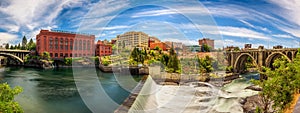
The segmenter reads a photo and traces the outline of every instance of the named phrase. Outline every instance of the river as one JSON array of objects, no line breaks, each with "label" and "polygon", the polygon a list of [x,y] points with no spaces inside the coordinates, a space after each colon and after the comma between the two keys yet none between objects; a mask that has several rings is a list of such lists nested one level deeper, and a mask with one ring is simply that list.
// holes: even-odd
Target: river
[{"label": "river", "polygon": [[[73,69],[71,68],[56,69],[44,70],[31,68],[15,67],[0,67],[0,83],[6,82],[12,87],[16,86],[20,86],[23,88],[23,92],[21,94],[17,95],[15,99],[25,111],[25,113],[87,113],[91,112],[82,99],[78,92],[73,75]],[[115,77],[113,73],[103,73],[99,70],[96,70],[97,76],[95,79],[99,80],[103,89],[104,89],[106,93],[115,103],[120,104],[126,99],[130,92],[121,87]],[[119,106],[113,105],[107,105],[106,107],[106,102],[99,102],[102,104],[98,106],[105,106],[105,108],[101,108],[103,112],[112,112]],[[81,74],[83,78],[77,78],[76,81],[85,80],[91,75],[88,74]],[[105,98],[105,96],[89,91],[97,99]],[[85,84],[89,86],[93,86],[93,83],[85,82]],[[139,77],[135,76],[134,78],[138,81]],[[84,71],[90,71],[87,67]],[[83,70],[82,68],[78,68],[78,70]],[[90,69],[92,71],[96,69]]]},{"label": "river", "polygon": [[[104,113],[112,112],[126,99],[130,92],[130,90],[134,84],[129,87],[122,87],[125,86],[130,86],[130,85],[123,85],[133,81],[131,81],[125,77],[124,78],[115,76],[113,73],[102,73],[101,71],[90,68],[68,68],[45,70],[31,68],[15,67],[2,67],[0,70],[0,82],[6,82],[12,86],[20,86],[23,88],[23,92],[16,96],[15,100],[19,103],[26,113],[87,113],[92,112],[90,107]],[[230,83],[218,89],[214,101],[214,106],[212,109],[219,112],[241,112],[241,107],[238,102],[240,98],[244,98],[258,93],[244,88],[252,84],[248,81],[251,79],[258,79],[259,75],[256,73],[247,74],[241,75],[241,78],[234,80]],[[168,86],[163,90],[157,94],[156,98],[145,103],[151,103],[151,101],[156,100],[159,106],[163,105],[158,103],[168,103],[172,96],[170,96],[170,90],[174,90],[174,86]],[[100,89],[94,82],[90,82],[86,80],[93,80],[100,81],[101,86],[105,91],[106,95],[100,94],[96,91]],[[183,93],[183,97],[186,98],[187,94],[191,94],[188,89],[191,87],[187,86],[181,86],[178,91]],[[88,95],[91,95],[92,100],[89,100],[88,104],[82,99],[82,95],[78,93],[78,90],[84,92]],[[93,86],[91,87],[78,87],[78,82],[83,82],[85,86]],[[104,99],[108,97],[117,104],[112,104]],[[203,109],[202,102],[193,105]],[[74,71],[78,74],[76,80],[74,80]],[[86,72],[95,72],[96,77]],[[137,75],[133,77],[137,81],[140,79]],[[178,98],[174,98],[177,104],[184,101],[177,102]],[[179,107],[177,109],[185,109]],[[169,111],[163,109],[161,111]],[[190,91],[195,91],[192,88]],[[189,97],[196,97],[192,95]],[[156,105],[151,107],[158,107]],[[97,101],[99,100],[105,100],[103,101]],[[237,105],[233,106],[233,103]],[[175,107],[169,106],[173,108]]]}]

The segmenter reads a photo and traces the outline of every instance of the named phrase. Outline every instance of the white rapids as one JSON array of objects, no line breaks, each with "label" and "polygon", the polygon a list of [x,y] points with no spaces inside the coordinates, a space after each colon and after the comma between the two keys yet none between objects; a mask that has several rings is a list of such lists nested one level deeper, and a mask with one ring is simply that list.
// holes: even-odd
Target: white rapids
[{"label": "white rapids", "polygon": [[129,110],[129,113],[218,113],[222,112],[233,113],[243,113],[242,105],[239,103],[240,99],[257,94],[259,92],[246,89],[244,88],[250,85],[249,83],[245,83],[233,82],[228,84],[221,88],[218,88],[208,83],[202,82],[194,82],[183,85],[177,86],[166,85],[162,86],[163,85],[158,85],[154,82],[150,76],[149,76],[144,85],[144,86],[137,97],[135,101]]}]

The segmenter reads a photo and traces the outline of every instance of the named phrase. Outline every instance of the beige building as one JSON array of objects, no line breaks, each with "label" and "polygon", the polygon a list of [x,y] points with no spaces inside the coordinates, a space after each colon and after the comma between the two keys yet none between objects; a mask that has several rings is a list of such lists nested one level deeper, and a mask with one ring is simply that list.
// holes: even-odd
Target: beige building
[{"label": "beige building", "polygon": [[177,42],[165,41],[165,43],[170,47],[172,47],[173,44],[173,48],[183,49],[183,43],[179,42]]},{"label": "beige building", "polygon": [[127,48],[131,49],[129,48],[138,47],[143,47],[147,48],[148,46],[149,35],[143,32],[129,31],[131,32],[127,32],[123,34],[119,35],[116,37],[117,41],[117,43],[118,47],[123,48],[123,47]]},{"label": "beige building", "polygon": [[160,43],[161,42],[158,38],[153,36],[149,36],[149,40],[154,43]]}]

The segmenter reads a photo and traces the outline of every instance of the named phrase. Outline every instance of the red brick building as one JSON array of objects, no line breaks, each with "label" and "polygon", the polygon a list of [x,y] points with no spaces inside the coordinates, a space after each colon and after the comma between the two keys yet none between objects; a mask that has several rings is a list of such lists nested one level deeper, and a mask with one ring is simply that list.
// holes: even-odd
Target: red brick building
[{"label": "red brick building", "polygon": [[200,47],[201,45],[201,47],[205,44],[209,46],[213,49],[214,49],[214,40],[213,40],[206,38],[202,38],[204,39],[198,40],[199,44]]},{"label": "red brick building", "polygon": [[157,42],[159,43],[150,43],[150,49],[154,49],[155,47],[159,47],[160,48],[164,51],[166,51],[171,48],[166,44],[162,42]]},{"label": "red brick building", "polygon": [[97,45],[96,43],[96,48],[95,55],[98,56],[105,56],[113,54],[112,53],[112,45],[110,44],[106,44],[102,41],[98,40]]},{"label": "red brick building", "polygon": [[55,58],[74,57],[94,56],[95,51],[94,50],[94,46],[95,36],[93,35],[88,35],[73,33],[69,32],[57,31],[41,30],[39,34],[36,37],[37,46],[36,49],[39,54],[41,54],[44,52],[49,52],[51,57],[51,58]]}]

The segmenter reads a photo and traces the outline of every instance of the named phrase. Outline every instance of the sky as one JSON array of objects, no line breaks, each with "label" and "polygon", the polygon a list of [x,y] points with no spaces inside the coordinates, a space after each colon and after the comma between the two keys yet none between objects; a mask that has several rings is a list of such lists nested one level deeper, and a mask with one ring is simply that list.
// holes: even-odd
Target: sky
[{"label": "sky", "polygon": [[293,48],[300,47],[300,0],[199,0],[159,0],[155,1],[143,0],[53,0],[0,0],[0,44],[6,43],[15,44],[20,43],[23,36],[26,36],[29,41],[32,37],[33,41],[41,29],[70,31],[75,32],[93,34],[96,36],[96,40],[112,39],[118,35],[130,31],[141,31],[158,38],[163,41],[168,41],[181,42],[187,45],[198,45],[197,40],[204,38],[214,39],[216,48],[220,48],[228,46],[234,46],[243,47],[245,43],[250,43],[255,47],[262,45],[266,48],[271,48],[276,45],[283,45],[284,47]]}]

